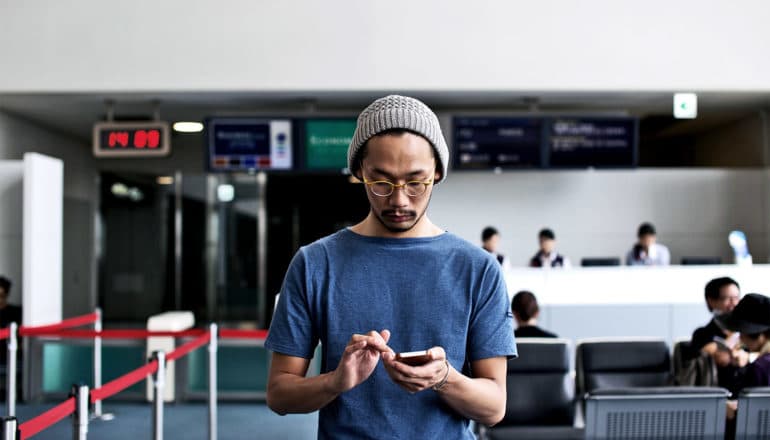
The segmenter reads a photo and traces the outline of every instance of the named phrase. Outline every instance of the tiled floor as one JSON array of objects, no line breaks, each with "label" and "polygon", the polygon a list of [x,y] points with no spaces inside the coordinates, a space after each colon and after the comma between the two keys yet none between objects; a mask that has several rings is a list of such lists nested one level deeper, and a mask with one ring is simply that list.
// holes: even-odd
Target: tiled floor
[{"label": "tiled floor", "polygon": [[[218,409],[218,440],[254,439],[277,440],[310,440],[316,438],[317,424],[317,414],[280,416],[272,412],[262,403],[221,403]],[[120,403],[111,404],[105,403],[104,412],[114,414],[115,419],[109,422],[97,420],[89,422],[88,439],[129,440],[152,439],[152,416],[150,404]],[[206,440],[208,435],[208,414],[206,404],[169,404],[164,407],[164,440]],[[72,438],[72,422],[69,417],[32,438],[36,440],[59,440]],[[50,408],[53,404],[47,405],[17,405],[17,415],[21,423]],[[5,414],[4,404],[1,412]]]}]

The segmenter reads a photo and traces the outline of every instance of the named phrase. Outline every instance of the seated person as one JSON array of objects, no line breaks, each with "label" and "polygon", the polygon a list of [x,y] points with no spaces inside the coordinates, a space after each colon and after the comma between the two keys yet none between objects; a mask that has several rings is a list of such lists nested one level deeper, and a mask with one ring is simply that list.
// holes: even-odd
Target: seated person
[{"label": "seated person", "polygon": [[500,239],[500,235],[498,230],[492,226],[488,226],[482,230],[482,248],[494,255],[497,260],[505,270],[511,265],[506,257],[498,252],[498,248]]},{"label": "seated person", "polygon": [[514,332],[516,338],[538,337],[543,338],[557,338],[556,334],[544,330],[537,327],[537,318],[539,314],[539,307],[535,296],[532,292],[526,291],[519,291],[513,298],[511,307],[517,324],[517,328]]},{"label": "seated person", "polygon": [[531,258],[529,266],[532,267],[555,268],[568,268],[572,266],[568,258],[560,254],[555,251],[555,234],[551,229],[545,228],[538,233],[539,251]]},{"label": "seated person", "polygon": [[656,231],[653,225],[649,223],[644,223],[638,227],[637,235],[638,241],[629,252],[626,257],[626,265],[652,265],[657,266],[670,264],[670,253],[667,247],[656,242]]},{"label": "seated person", "polygon": [[[725,328],[717,318],[733,311],[740,298],[740,291],[739,284],[733,279],[726,276],[709,281],[706,285],[704,295],[708,309],[714,316],[706,326],[696,329],[692,336],[691,345],[692,354],[688,357],[692,358],[700,354],[706,355],[712,358],[717,368],[717,383],[702,385],[716,385],[730,389],[734,386],[735,376],[739,367],[745,365],[748,361],[748,356],[746,352],[737,346],[737,334]],[[728,347],[736,347],[732,350],[728,350]]]},{"label": "seated person", "polygon": [[10,280],[4,276],[0,276],[0,328],[4,328],[10,325],[10,323],[15,322],[20,325],[22,316],[21,307],[9,304],[8,299],[11,290],[12,284]]},{"label": "seated person", "polygon": [[[9,304],[8,299],[11,290],[12,284],[10,280],[4,276],[0,276],[0,328],[8,327],[10,323],[15,322],[19,325],[21,325],[22,312],[21,307]],[[0,365],[5,365],[7,362],[7,350],[3,347],[0,351]]]},{"label": "seated person", "polygon": [[[739,371],[735,384],[731,390],[735,396],[741,389],[751,387],[765,387],[770,386],[770,298],[763,295],[753,293],[745,295],[732,312],[716,319],[729,330],[740,332],[740,340],[751,353],[758,353],[758,357]],[[737,406],[736,401],[728,401],[728,419],[734,419]]]}]

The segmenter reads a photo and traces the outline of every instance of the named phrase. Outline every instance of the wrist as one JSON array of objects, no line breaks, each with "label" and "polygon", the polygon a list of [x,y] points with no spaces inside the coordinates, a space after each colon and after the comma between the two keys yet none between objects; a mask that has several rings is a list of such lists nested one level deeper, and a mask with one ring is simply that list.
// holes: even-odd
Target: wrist
[{"label": "wrist", "polygon": [[435,391],[440,391],[445,387],[448,382],[449,377],[451,369],[449,362],[445,358],[444,362],[446,369],[446,371],[442,379],[431,387]]}]

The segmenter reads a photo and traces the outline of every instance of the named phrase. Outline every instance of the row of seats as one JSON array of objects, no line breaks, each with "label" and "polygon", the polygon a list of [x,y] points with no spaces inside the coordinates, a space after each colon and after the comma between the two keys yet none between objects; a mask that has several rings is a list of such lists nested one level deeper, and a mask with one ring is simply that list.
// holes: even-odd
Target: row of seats
[{"label": "row of seats", "polygon": [[[507,408],[503,421],[494,427],[480,432],[483,439],[504,439],[661,438],[720,438],[724,435],[726,390],[719,388],[673,387],[673,371],[668,347],[664,340],[589,340],[579,342],[575,351],[575,375],[571,367],[571,344],[567,339],[532,339],[517,340],[519,357],[508,361],[507,384]],[[758,399],[764,403],[740,404],[739,416],[747,417],[743,432],[752,423],[754,433],[761,431],[770,436],[770,391],[755,390],[746,394],[742,399]],[[576,427],[576,411],[584,411],[585,429]],[[750,422],[750,409],[756,410]]]}]

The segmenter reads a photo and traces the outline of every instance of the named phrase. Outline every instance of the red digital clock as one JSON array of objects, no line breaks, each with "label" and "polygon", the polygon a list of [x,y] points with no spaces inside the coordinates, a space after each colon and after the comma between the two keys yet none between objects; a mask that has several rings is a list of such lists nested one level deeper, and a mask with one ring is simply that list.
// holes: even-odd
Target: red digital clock
[{"label": "red digital clock", "polygon": [[154,121],[150,122],[100,122],[95,124],[93,130],[93,152],[95,157],[159,157],[168,155],[170,151],[170,136],[169,125],[162,121]]}]

